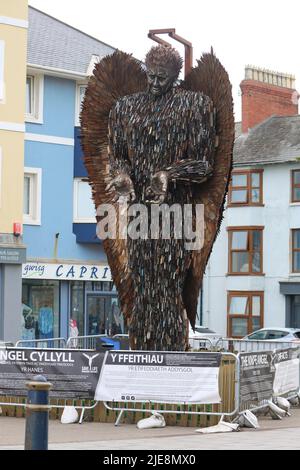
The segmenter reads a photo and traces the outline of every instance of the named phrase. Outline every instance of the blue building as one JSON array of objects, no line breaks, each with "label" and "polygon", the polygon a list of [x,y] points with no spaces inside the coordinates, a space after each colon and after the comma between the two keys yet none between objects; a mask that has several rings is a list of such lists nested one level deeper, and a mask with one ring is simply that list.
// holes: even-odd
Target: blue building
[{"label": "blue building", "polygon": [[83,163],[79,139],[79,118],[80,106],[88,79],[93,70],[95,63],[105,56],[114,52],[114,48],[81,32],[42,12],[30,7],[29,16],[26,95],[26,115],[24,193],[24,242],[27,247],[27,263],[23,265],[22,279],[23,326],[21,335],[23,339],[69,336],[69,319],[76,320],[80,335],[121,332],[123,325],[119,312],[118,303],[106,257],[100,241],[96,237],[95,211],[91,198],[91,191]]}]

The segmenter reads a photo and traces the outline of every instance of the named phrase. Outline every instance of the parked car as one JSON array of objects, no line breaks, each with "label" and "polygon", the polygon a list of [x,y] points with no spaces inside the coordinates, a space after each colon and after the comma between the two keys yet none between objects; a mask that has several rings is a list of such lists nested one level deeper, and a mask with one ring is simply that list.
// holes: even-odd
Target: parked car
[{"label": "parked car", "polygon": [[300,342],[300,329],[290,328],[282,328],[270,327],[268,328],[263,328],[256,331],[244,337],[243,340],[261,340],[285,342]]},{"label": "parked car", "polygon": [[222,336],[210,329],[204,326],[196,325],[194,331],[190,325],[189,332],[189,345],[192,350],[199,350],[197,349],[206,350],[213,349],[217,347],[218,343],[222,338]]}]

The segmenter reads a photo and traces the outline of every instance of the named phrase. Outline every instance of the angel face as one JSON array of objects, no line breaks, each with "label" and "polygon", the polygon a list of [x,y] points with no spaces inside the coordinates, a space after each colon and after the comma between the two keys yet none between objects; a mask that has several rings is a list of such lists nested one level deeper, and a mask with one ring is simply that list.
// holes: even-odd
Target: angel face
[{"label": "angel face", "polygon": [[158,65],[153,65],[147,69],[147,74],[148,86],[149,92],[155,96],[160,96],[166,93],[173,85],[177,77],[166,67]]}]

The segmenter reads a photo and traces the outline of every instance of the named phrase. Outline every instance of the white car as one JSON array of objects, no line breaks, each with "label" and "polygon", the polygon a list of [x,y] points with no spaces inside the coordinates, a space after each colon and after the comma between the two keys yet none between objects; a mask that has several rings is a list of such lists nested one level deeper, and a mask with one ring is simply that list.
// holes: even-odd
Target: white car
[{"label": "white car", "polygon": [[219,343],[222,338],[222,336],[210,329],[204,326],[196,325],[194,332],[190,325],[189,332],[189,343],[190,349],[195,350],[203,349],[208,350],[217,348]]},{"label": "white car", "polygon": [[268,341],[287,342],[291,342],[300,343],[300,329],[292,328],[287,328],[269,327],[267,328],[263,328],[256,331],[244,337],[243,340],[264,340]]}]

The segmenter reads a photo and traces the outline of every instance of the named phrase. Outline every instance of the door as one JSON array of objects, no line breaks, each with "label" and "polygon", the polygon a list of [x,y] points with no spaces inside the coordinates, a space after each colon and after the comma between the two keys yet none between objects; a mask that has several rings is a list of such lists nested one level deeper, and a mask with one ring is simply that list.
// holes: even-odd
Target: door
[{"label": "door", "polygon": [[300,295],[297,295],[292,297],[292,307],[291,305],[292,311],[292,327],[295,328],[300,328]]},{"label": "door", "polygon": [[93,292],[94,293],[87,293],[86,302],[87,335],[98,335],[102,334],[109,335],[114,335],[119,333],[123,333],[123,321],[118,304],[118,300],[116,295],[109,295],[101,293],[101,294]]}]

